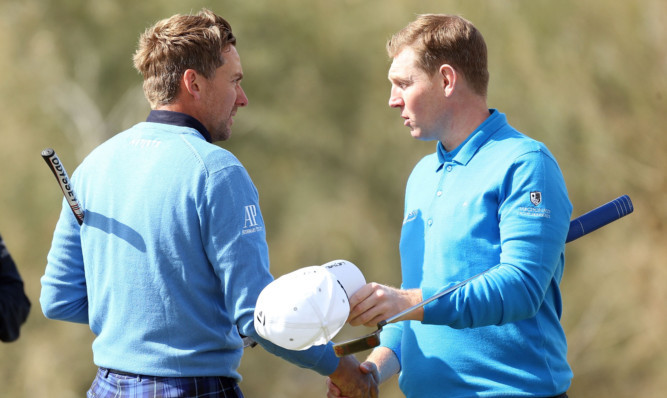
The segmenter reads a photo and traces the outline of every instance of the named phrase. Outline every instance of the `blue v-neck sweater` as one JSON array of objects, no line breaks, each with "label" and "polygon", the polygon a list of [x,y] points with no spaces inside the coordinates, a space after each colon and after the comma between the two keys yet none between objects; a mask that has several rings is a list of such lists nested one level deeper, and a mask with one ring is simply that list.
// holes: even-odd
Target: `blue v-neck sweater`
[{"label": "blue v-neck sweater", "polygon": [[244,167],[230,152],[210,143],[208,134],[201,124],[185,115],[162,111],[152,111],[147,122],[140,123],[108,140],[90,153],[72,175],[73,186],[85,212],[84,223],[80,228],[65,201],[57,223],[42,285],[40,300],[44,314],[49,318],[89,324],[95,338],[92,346],[95,365],[143,375],[178,377],[187,376],[225,376],[241,380],[238,369],[243,351],[240,333],[254,338],[268,350],[298,365],[326,375],[334,371],[339,362],[330,346],[317,346],[305,351],[286,351],[260,338],[253,327],[254,306],[261,290],[272,281],[263,220],[257,191]]}]

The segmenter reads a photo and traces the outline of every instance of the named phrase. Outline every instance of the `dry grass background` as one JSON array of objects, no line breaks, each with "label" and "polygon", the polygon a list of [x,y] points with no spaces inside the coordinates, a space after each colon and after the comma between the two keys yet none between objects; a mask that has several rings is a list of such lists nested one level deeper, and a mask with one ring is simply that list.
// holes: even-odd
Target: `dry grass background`
[{"label": "dry grass background", "polygon": [[[239,113],[232,140],[224,144],[244,162],[259,189],[275,276],[305,266],[345,257],[361,267],[369,280],[399,284],[398,240],[405,180],[416,160],[433,150],[433,143],[413,142],[400,124],[397,113],[385,106],[388,97],[386,39],[421,12],[460,13],[477,24],[489,44],[491,77],[489,105],[503,111],[517,128],[546,143],[557,157],[565,175],[576,216],[624,193],[632,196],[636,213],[568,246],[567,267],[562,285],[565,307],[563,322],[569,340],[569,358],[575,373],[571,397],[662,397],[667,390],[666,241],[667,105],[667,4],[661,0],[618,1],[412,1],[384,0],[182,1],[74,0],[6,0],[0,4],[0,230],[22,273],[34,307],[19,341],[0,346],[0,397],[83,397],[95,373],[90,347],[93,336],[86,326],[45,320],[38,305],[39,284],[62,197],[38,154],[44,147],[55,147],[71,172],[91,148],[116,132],[144,119],[148,109],[130,60],[139,32],[158,19],[207,6],[229,19],[238,36],[250,106]],[[324,378],[284,362],[256,348],[244,355],[242,387],[247,397],[324,397]],[[401,397],[395,378],[380,389],[383,397]],[[367,330],[345,327],[338,339],[357,336]]]}]

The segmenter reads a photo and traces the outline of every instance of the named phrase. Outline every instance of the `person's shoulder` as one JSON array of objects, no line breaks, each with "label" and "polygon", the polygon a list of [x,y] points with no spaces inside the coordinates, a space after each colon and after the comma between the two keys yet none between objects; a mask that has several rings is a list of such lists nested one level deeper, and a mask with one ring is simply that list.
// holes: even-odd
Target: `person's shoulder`
[{"label": "person's shoulder", "polygon": [[533,138],[519,131],[510,125],[507,125],[496,133],[490,142],[495,145],[498,149],[503,151],[508,159],[516,159],[527,155],[542,156],[553,158],[553,156],[544,143]]},{"label": "person's shoulder", "polygon": [[240,169],[245,170],[245,169],[240,160],[230,151],[217,145],[208,142],[204,140],[194,139],[196,140],[189,140],[188,145],[192,151],[192,155],[196,157],[207,174],[210,175],[224,171],[229,172],[233,172],[233,170]]},{"label": "person's shoulder", "polygon": [[509,150],[530,151],[540,150],[544,145],[540,142],[523,133],[509,123],[505,114],[494,109],[491,116],[484,124],[485,128],[492,131],[484,146],[507,151]]},{"label": "person's shoulder", "polygon": [[100,156],[105,156],[105,153],[117,151],[120,146],[125,145],[127,141],[131,140],[132,136],[143,130],[141,126],[146,124],[145,122],[141,122],[130,127],[122,131],[116,133],[110,136],[92,149],[85,157],[82,163],[83,163]]},{"label": "person's shoulder", "polygon": [[205,164],[211,167],[219,167],[240,166],[241,164],[238,158],[230,151],[217,145],[200,140],[196,143],[195,149]]}]

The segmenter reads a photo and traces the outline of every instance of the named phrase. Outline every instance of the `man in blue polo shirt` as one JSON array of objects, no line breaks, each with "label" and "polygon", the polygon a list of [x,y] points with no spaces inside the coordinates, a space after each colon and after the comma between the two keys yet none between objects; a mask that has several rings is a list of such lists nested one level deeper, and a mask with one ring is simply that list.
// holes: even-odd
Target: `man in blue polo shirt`
[{"label": "man in blue polo shirt", "polygon": [[[391,83],[390,107],[398,109],[413,138],[437,141],[436,152],[421,159],[408,179],[400,248],[402,275],[401,289],[371,283],[360,289],[351,299],[350,324],[372,326],[462,280],[483,273],[459,289],[405,316],[404,321],[383,327],[380,345],[360,367],[365,372],[378,371],[381,382],[398,373],[400,387],[407,397],[566,397],[572,374],[566,359],[567,343],[560,322],[562,303],[559,288],[564,266],[564,247],[572,208],[559,166],[547,147],[510,127],[504,114],[486,106],[488,78],[486,46],[481,34],[468,20],[451,15],[422,15],[390,39],[386,49],[393,60],[388,76]],[[334,383],[330,382],[329,397],[341,396]]]},{"label": "man in blue polo shirt", "polygon": [[87,397],[243,397],[237,383],[242,377],[237,371],[243,351],[242,335],[250,336],[269,351],[293,363],[337,380],[349,394],[377,394],[375,379],[358,371],[359,362],[352,358],[337,360],[330,343],[302,351],[288,351],[258,337],[253,324],[254,308],[259,294],[273,279],[270,273],[264,222],[259,205],[258,194],[246,170],[231,153],[211,143],[230,138],[233,116],[249,102],[241,85],[243,74],[234,36],[228,22],[206,9],[196,15],[176,15],[155,24],[142,35],[133,62],[144,78],[144,91],[152,109],[146,121],[118,134],[92,151],[72,175],[72,183],[86,215],[80,227],[65,201],[55,231],[42,284],[40,301],[44,314],[49,318],[88,324],[96,336],[91,349],[99,370]]}]

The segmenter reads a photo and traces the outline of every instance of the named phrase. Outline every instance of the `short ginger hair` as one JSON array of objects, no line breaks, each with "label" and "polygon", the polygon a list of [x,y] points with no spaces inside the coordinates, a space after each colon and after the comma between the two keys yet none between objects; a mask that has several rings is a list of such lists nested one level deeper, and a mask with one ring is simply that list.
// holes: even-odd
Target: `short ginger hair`
[{"label": "short ginger hair", "polygon": [[471,88],[479,95],[486,96],[487,92],[489,77],[487,62],[487,48],[483,36],[471,22],[459,16],[442,14],[423,14],[391,37],[387,43],[387,52],[391,58],[396,57],[404,48],[409,47],[413,49],[418,57],[417,66],[430,75],[436,73],[442,64],[448,64],[464,76]]}]

